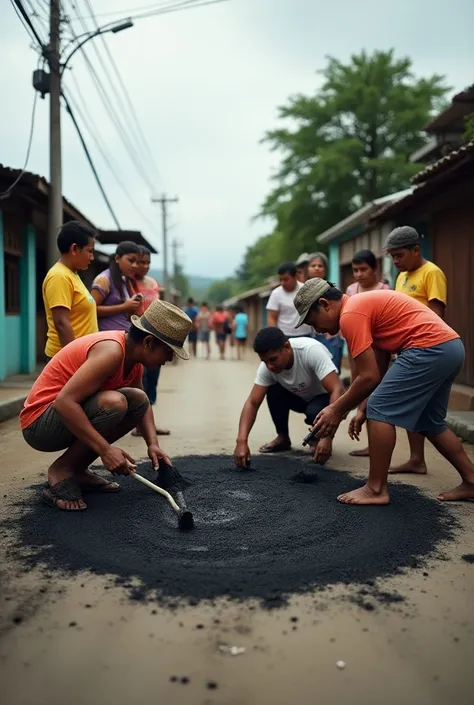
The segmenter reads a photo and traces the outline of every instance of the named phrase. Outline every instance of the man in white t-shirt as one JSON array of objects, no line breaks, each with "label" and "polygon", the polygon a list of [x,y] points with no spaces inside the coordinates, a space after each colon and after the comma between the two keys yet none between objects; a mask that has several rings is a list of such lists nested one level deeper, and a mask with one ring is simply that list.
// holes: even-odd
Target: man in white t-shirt
[{"label": "man in white t-shirt", "polygon": [[290,338],[294,337],[311,336],[313,332],[310,326],[304,325],[299,328],[296,328],[299,318],[293,302],[297,293],[304,283],[297,281],[297,268],[295,264],[291,263],[285,263],[280,266],[278,270],[280,286],[273,290],[268,301],[266,308],[268,312],[268,325],[277,327],[282,330],[285,335]]},{"label": "man in white t-shirt", "polygon": [[[278,327],[268,327],[261,330],[257,335],[254,342],[254,349],[261,359],[254,385],[241,413],[237,442],[234,454],[234,461],[238,466],[248,467],[251,458],[248,439],[259,409],[266,395],[270,413],[277,431],[276,439],[260,447],[260,453],[273,453],[291,450],[291,442],[289,434],[289,414],[290,410],[305,414],[305,421],[309,426],[313,426],[315,419],[322,409],[334,402],[345,392],[330,354],[324,345],[315,340],[305,337],[289,339]],[[332,454],[332,439],[328,437],[317,441],[314,450],[314,460],[323,465]]]}]

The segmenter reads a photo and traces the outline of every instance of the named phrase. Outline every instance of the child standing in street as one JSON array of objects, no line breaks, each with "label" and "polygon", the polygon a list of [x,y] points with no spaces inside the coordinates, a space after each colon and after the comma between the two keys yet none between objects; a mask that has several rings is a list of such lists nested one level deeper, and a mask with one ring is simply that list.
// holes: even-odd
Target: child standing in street
[{"label": "child standing in street", "polygon": [[237,346],[237,359],[240,360],[245,356],[245,350],[247,339],[248,317],[241,307],[237,307],[233,323],[234,334]]}]

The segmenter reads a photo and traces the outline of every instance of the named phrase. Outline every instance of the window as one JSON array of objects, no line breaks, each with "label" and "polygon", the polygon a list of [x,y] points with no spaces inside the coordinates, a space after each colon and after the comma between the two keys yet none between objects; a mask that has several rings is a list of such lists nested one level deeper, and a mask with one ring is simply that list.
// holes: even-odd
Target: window
[{"label": "window", "polygon": [[5,284],[5,311],[7,315],[16,315],[20,313],[20,258],[5,253],[4,258]]}]

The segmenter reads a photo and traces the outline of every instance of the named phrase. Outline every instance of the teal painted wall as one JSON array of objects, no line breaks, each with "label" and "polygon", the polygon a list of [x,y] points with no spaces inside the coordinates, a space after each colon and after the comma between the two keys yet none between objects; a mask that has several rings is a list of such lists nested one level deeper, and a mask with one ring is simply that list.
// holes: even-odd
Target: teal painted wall
[{"label": "teal painted wall", "polygon": [[21,344],[20,371],[24,373],[32,373],[36,366],[36,278],[35,227],[29,224],[25,229],[23,237],[23,256],[20,263],[20,288]]},{"label": "teal painted wall", "polygon": [[7,339],[5,327],[5,293],[4,270],[4,255],[3,232],[3,215],[0,210],[0,381],[4,379],[6,375],[6,368],[5,355],[7,344]]},{"label": "teal painted wall", "polygon": [[339,255],[339,246],[340,240],[338,239],[329,244],[328,259],[329,257],[329,267],[328,280],[338,286],[340,285],[340,278]]},{"label": "teal painted wall", "polygon": [[21,320],[20,316],[6,316],[5,319],[5,360],[5,376],[19,373],[21,370]]}]

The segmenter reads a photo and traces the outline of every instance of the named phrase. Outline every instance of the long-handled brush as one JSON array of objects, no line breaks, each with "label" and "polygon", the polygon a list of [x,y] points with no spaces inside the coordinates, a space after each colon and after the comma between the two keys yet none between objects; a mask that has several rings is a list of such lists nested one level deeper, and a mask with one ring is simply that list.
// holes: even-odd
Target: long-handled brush
[{"label": "long-handled brush", "polygon": [[[130,473],[130,476],[166,498],[178,516],[178,527],[183,531],[191,530],[194,526],[194,520],[192,512],[188,509],[184,500],[183,492],[184,486],[189,486],[189,482],[183,478],[175,468],[163,462],[160,462],[159,471],[160,475],[163,474],[163,478],[159,478],[160,481],[152,482],[140,475],[135,471]],[[162,482],[167,485],[168,489],[175,491],[178,502],[174,499],[170,492],[162,486]]]}]

